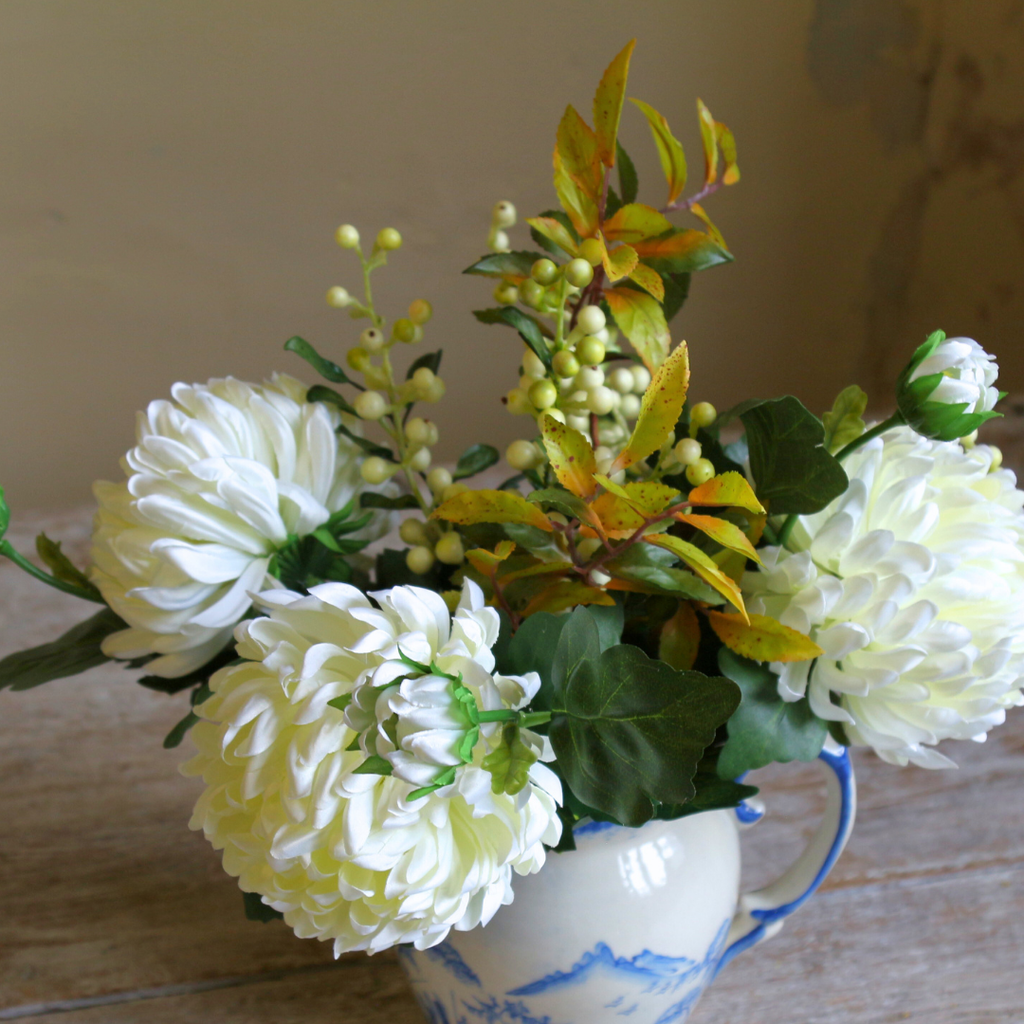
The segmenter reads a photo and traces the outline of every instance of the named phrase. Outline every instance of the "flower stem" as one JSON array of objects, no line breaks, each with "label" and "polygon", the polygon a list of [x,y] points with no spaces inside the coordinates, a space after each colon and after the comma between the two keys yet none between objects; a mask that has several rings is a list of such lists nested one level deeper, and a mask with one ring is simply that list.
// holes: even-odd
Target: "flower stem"
[{"label": "flower stem", "polygon": [[17,565],[24,571],[52,587],[56,589],[88,601],[102,604],[106,603],[100,594],[56,578],[40,569],[23,556],[5,539],[0,542],[0,554],[6,557]]}]

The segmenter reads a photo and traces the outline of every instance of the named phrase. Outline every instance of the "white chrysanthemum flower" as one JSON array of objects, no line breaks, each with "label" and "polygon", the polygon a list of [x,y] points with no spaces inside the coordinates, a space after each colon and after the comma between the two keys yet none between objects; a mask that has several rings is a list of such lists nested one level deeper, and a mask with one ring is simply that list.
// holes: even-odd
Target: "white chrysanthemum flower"
[{"label": "white chrysanthemum flower", "polygon": [[[199,753],[182,768],[186,774],[201,775],[207,786],[196,806],[190,827],[202,828],[243,890],[260,893],[300,936],[333,940],[335,955],[352,950],[378,951],[405,941],[423,949],[442,941],[450,929],[467,930],[487,922],[500,906],[512,902],[512,873],[531,874],[544,865],[545,847],[559,841],[561,788],[556,775],[539,761],[530,766],[528,784],[515,795],[492,792],[492,775],[479,766],[491,743],[481,734],[467,764],[461,762],[450,785],[410,799],[418,787],[398,776],[357,773],[367,757],[339,706],[376,673],[412,672],[394,656],[398,651],[472,682],[480,695],[500,695],[502,708],[521,701],[536,688],[536,679],[492,677],[497,617],[475,585],[467,581],[454,622],[439,594],[403,586],[378,595],[378,609],[356,588],[324,583],[305,597],[278,589],[257,599],[269,616],[239,623],[236,633],[244,663],[221,670],[210,682],[214,695],[195,709],[201,720],[190,732]],[[434,757],[445,763],[443,743],[420,742],[408,742],[412,760]]]},{"label": "white chrysanthemum flower", "polygon": [[984,740],[988,730],[1004,721],[1006,708],[1023,703],[1024,665],[1024,496],[1010,471],[991,472],[991,451],[983,445],[965,453],[958,444],[930,441],[899,427],[864,445],[844,462],[851,481],[848,491],[819,513],[801,518],[789,541],[794,551],[764,549],[764,570],[745,574],[743,583],[750,611],[766,614],[811,636],[826,652],[814,662],[771,665],[779,675],[779,693],[789,701],[807,695],[818,716],[843,723],[852,743],[872,746],[886,762],[937,768],[954,764],[931,747],[946,738]]},{"label": "white chrysanthemum flower", "polygon": [[942,378],[928,397],[929,401],[947,404],[966,404],[965,413],[991,412],[1001,395],[994,385],[998,376],[998,367],[993,357],[974,340],[966,337],[946,338],[939,343],[932,353],[923,359],[910,374],[909,381],[935,374],[942,374]]},{"label": "white chrysanthemum flower", "polygon": [[137,444],[122,461],[127,480],[119,484],[98,482],[94,489],[99,505],[93,532],[91,577],[112,609],[132,627],[106,638],[102,650],[110,657],[129,659],[158,654],[146,671],[164,677],[181,676],[203,665],[229,643],[233,628],[250,606],[249,594],[272,584],[266,573],[272,556],[293,536],[307,536],[353,498],[361,488],[356,445],[336,433],[341,414],[327,404],[306,402],[306,386],[289,376],[277,375],[261,386],[226,378],[195,385],[176,384],[171,390],[173,401],[153,401],[137,420]]}]

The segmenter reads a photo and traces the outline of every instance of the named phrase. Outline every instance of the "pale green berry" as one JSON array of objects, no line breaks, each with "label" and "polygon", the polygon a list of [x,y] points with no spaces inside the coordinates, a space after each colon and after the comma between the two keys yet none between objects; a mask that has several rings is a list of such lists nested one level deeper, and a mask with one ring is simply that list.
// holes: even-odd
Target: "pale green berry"
[{"label": "pale green berry", "polygon": [[576,375],[574,381],[575,387],[586,391],[605,384],[605,376],[603,370],[595,366],[584,366]]},{"label": "pale green berry", "polygon": [[609,374],[606,381],[609,386],[619,393],[624,395],[629,394],[633,391],[634,385],[634,380],[633,375],[627,367],[618,367]]},{"label": "pale green berry", "polygon": [[562,424],[566,424],[566,417],[565,413],[558,409],[554,408],[548,408],[543,414],[551,417]]},{"label": "pale green berry", "polygon": [[545,290],[543,286],[531,278],[522,282],[519,288],[521,301],[528,306],[535,309],[539,307],[544,298]]},{"label": "pale green berry", "polygon": [[426,545],[430,543],[429,537],[424,523],[421,520],[411,517],[404,520],[399,527],[399,535],[403,542],[410,545]]},{"label": "pale green berry", "polygon": [[626,432],[616,423],[605,422],[599,428],[599,435],[598,439],[601,445],[615,445],[625,440]]},{"label": "pale green berry", "polygon": [[346,361],[351,368],[359,372],[365,372],[371,365],[369,353],[364,349],[360,347],[353,347],[346,352]]},{"label": "pale green berry", "polygon": [[514,226],[516,222],[516,210],[513,204],[508,201],[498,201],[492,209],[492,224],[497,228],[506,228]]},{"label": "pale green berry", "polygon": [[470,490],[469,486],[459,481],[450,484],[441,491],[438,497],[441,502],[446,502],[451,498]]},{"label": "pale green berry", "polygon": [[964,450],[971,450],[976,446],[978,437],[978,431],[976,430],[967,435],[960,438],[960,442]]},{"label": "pale green berry", "polygon": [[589,238],[582,241],[579,248],[579,256],[590,264],[595,267],[603,262],[604,247],[598,239],[594,238]]},{"label": "pale green berry", "polygon": [[392,228],[384,228],[378,234],[376,240],[376,245],[378,249],[389,251],[396,250],[402,246],[402,237],[396,229]]},{"label": "pale green berry", "polygon": [[422,400],[428,403],[436,403],[442,399],[446,391],[446,386],[444,381],[440,377],[436,377],[424,392]]},{"label": "pale green berry", "polygon": [[443,467],[434,467],[427,475],[427,485],[433,494],[437,495],[441,492],[453,482],[452,476],[449,470]]},{"label": "pale green berry", "polygon": [[425,393],[433,384],[436,378],[434,372],[428,367],[420,367],[414,373],[411,379],[412,384],[417,393]]},{"label": "pale green berry", "polygon": [[990,462],[989,472],[995,472],[1002,466],[1003,460],[1003,454],[1000,448],[990,444],[989,449],[991,456],[991,464]]},{"label": "pale green berry", "polygon": [[620,404],[620,410],[623,416],[628,419],[634,419],[639,415],[641,407],[641,400],[639,396],[635,394],[627,394],[622,396]]},{"label": "pale green berry", "polygon": [[461,537],[457,532],[453,531],[443,535],[435,545],[434,552],[438,560],[445,564],[452,565],[458,565],[462,563],[465,556]]},{"label": "pale green berry", "polygon": [[535,408],[543,410],[547,409],[554,405],[558,398],[557,389],[551,381],[546,379],[540,379],[530,386],[528,394],[531,402]]},{"label": "pale green berry", "polygon": [[378,353],[383,350],[386,344],[386,340],[383,333],[378,329],[374,327],[368,327],[360,335],[360,344],[362,348],[371,353]]},{"label": "pale green berry", "polygon": [[422,299],[416,299],[410,305],[408,311],[408,315],[412,322],[418,326],[426,324],[432,318],[432,307],[429,301]]},{"label": "pale green berry", "polygon": [[543,286],[551,285],[557,278],[559,274],[559,267],[551,260],[547,258],[542,258],[534,262],[531,269],[531,276],[533,280]]},{"label": "pale green berry", "polygon": [[568,426],[584,434],[589,428],[589,416],[581,414],[568,414],[566,418],[566,422]]},{"label": "pale green berry", "polygon": [[367,386],[371,388],[382,389],[386,389],[389,384],[389,378],[383,367],[368,365],[364,371],[365,379]]},{"label": "pale green berry", "polygon": [[408,459],[408,468],[416,472],[425,472],[431,464],[431,450],[427,447],[422,447],[415,451]]},{"label": "pale green berry", "polygon": [[580,365],[578,360],[572,352],[567,350],[563,350],[556,353],[553,358],[552,363],[554,371],[559,377],[566,378],[574,377],[580,370]]},{"label": "pale green berry", "polygon": [[496,253],[510,252],[510,244],[508,236],[503,230],[494,230],[490,237],[489,246],[491,250]]},{"label": "pale green berry", "polygon": [[690,412],[690,421],[691,427],[704,428],[711,426],[715,421],[717,417],[717,412],[715,408],[711,403],[705,402],[701,402],[694,405]]},{"label": "pale green berry", "polygon": [[417,446],[428,445],[436,443],[436,439],[432,441],[432,435],[435,431],[431,429],[433,425],[429,421],[419,417],[412,417],[405,425],[405,436],[410,443]]},{"label": "pale green berry", "polygon": [[688,438],[684,438],[676,444],[674,451],[674,455],[677,462],[683,466],[690,466],[699,461],[702,457],[702,451],[700,443],[693,439]]},{"label": "pale green berry", "polygon": [[382,484],[392,476],[394,471],[394,464],[378,456],[370,456],[364,460],[360,467],[360,473],[364,481],[372,485]]},{"label": "pale green berry", "polygon": [[344,308],[352,304],[353,299],[345,288],[340,286],[333,286],[328,290],[326,298],[329,305],[336,308]]},{"label": "pale green berry", "polygon": [[590,411],[600,416],[610,413],[617,405],[619,398],[618,394],[605,386],[601,385],[592,389],[588,392],[586,405]]},{"label": "pale green berry", "polygon": [[378,392],[369,390],[361,393],[357,396],[353,404],[358,415],[364,420],[379,420],[387,410],[387,400]]},{"label": "pale green berry", "polygon": [[651,374],[642,364],[636,364],[630,369],[634,379],[634,392],[638,394],[644,394],[651,381]]},{"label": "pale green berry", "polygon": [[395,339],[405,344],[409,344],[414,342],[416,334],[416,327],[410,318],[400,318],[392,325],[392,334]]},{"label": "pale green berry", "polygon": [[519,290],[515,285],[502,282],[495,288],[493,295],[496,302],[503,305],[512,305],[518,302],[519,298]]},{"label": "pale green berry", "polygon": [[594,335],[605,328],[606,318],[600,307],[596,305],[587,305],[580,310],[577,316],[577,326],[587,335]]},{"label": "pale green berry", "polygon": [[514,388],[507,393],[504,400],[508,411],[514,415],[532,414],[533,408],[529,400],[527,393],[521,388]]},{"label": "pale green berry", "polygon": [[580,363],[586,366],[595,366],[601,364],[605,358],[605,347],[600,341],[593,337],[585,337],[576,346],[575,353]]},{"label": "pale green berry", "polygon": [[583,288],[590,284],[594,275],[594,269],[586,259],[578,258],[569,261],[564,270],[564,277],[569,284],[578,288]]},{"label": "pale green berry", "polygon": [[512,468],[522,472],[532,469],[540,463],[540,454],[535,445],[527,440],[516,440],[511,443],[506,450],[506,460]]},{"label": "pale green berry", "polygon": [[700,458],[695,462],[687,466],[685,475],[689,483],[694,486],[699,486],[712,479],[715,475],[715,470],[713,465],[707,458]]},{"label": "pale green berry", "polygon": [[336,229],[335,238],[340,247],[347,249],[353,249],[359,246],[360,239],[359,232],[352,224],[343,224]]},{"label": "pale green berry", "polygon": [[429,547],[418,545],[411,548],[406,555],[406,564],[410,571],[416,574],[421,575],[426,574],[433,567],[435,559],[434,553]]},{"label": "pale green berry", "polygon": [[532,349],[526,349],[523,355],[522,362],[523,374],[533,378],[540,378],[544,376],[546,372],[546,368],[543,362]]}]

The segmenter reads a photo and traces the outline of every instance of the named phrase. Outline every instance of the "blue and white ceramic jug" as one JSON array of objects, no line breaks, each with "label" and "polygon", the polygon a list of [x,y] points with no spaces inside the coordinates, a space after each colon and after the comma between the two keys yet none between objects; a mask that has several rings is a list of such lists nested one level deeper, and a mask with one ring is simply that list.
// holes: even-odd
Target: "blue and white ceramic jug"
[{"label": "blue and white ceramic jug", "polygon": [[686,1020],[706,986],[734,955],[777,933],[785,919],[811,896],[837,859],[851,831],[855,809],[855,785],[847,751],[830,743],[820,760],[830,769],[828,800],[823,820],[804,854],[778,881],[763,889],[741,896],[738,824],[754,822],[762,813],[752,806],[701,813],[670,822],[652,821],[638,830],[593,823],[576,828],[577,851],[550,857],[541,873],[514,881],[515,902],[501,909],[486,927],[463,933],[452,932],[446,942],[424,952],[402,949],[402,962],[429,1024],[622,1024],[675,1024]]}]

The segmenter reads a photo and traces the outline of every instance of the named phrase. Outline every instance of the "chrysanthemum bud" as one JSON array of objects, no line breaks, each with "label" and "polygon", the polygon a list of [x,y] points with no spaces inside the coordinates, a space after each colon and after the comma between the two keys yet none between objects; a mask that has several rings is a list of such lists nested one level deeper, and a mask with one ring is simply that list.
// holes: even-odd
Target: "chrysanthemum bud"
[{"label": "chrysanthemum bud", "polygon": [[359,232],[352,224],[343,224],[336,229],[335,238],[340,247],[347,249],[353,249],[359,246],[360,239]]},{"label": "chrysanthemum bud", "polygon": [[329,305],[336,308],[344,308],[352,304],[353,300],[351,296],[345,288],[340,286],[333,286],[328,290],[326,298]]},{"label": "chrysanthemum bud", "polygon": [[353,405],[358,415],[364,420],[379,420],[387,410],[387,400],[379,392],[368,390],[359,394],[354,401]]},{"label": "chrysanthemum bud", "polygon": [[497,228],[508,228],[514,226],[516,222],[516,210],[513,204],[508,201],[499,201],[494,206],[492,210],[492,224]]}]

